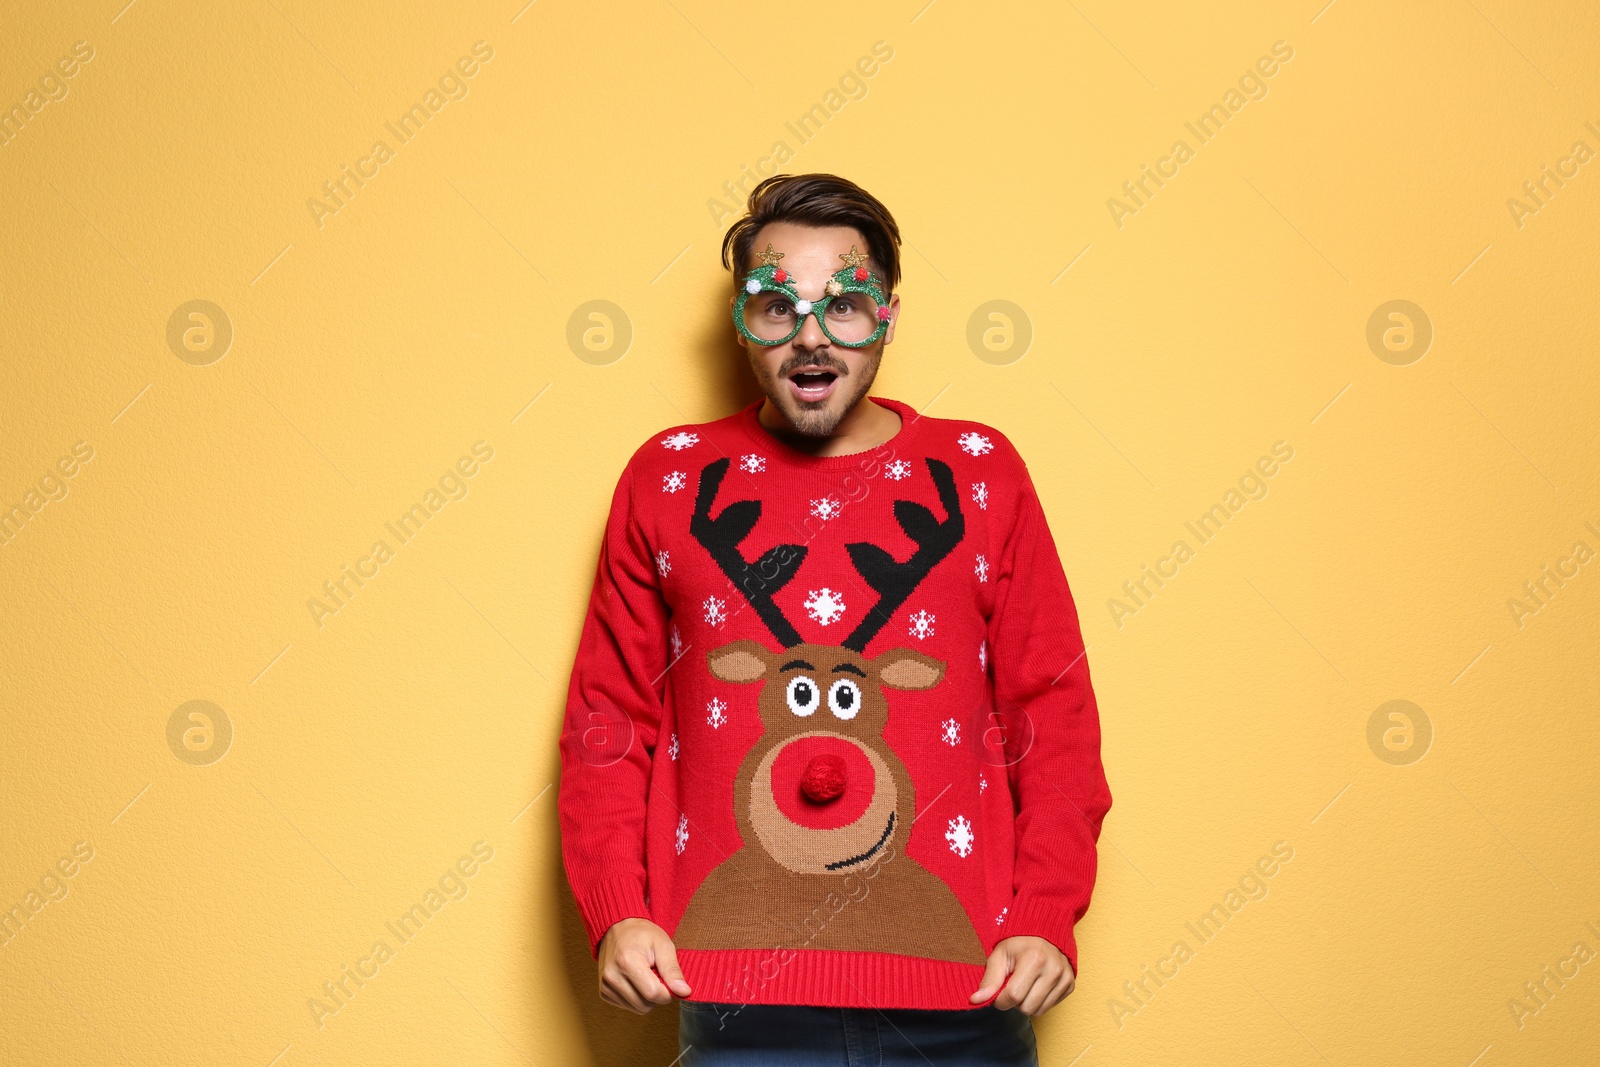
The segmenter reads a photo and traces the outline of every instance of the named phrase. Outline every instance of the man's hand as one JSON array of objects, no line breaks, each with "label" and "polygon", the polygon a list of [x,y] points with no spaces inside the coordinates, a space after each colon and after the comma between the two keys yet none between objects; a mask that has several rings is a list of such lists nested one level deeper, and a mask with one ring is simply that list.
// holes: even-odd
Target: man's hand
[{"label": "man's hand", "polygon": [[1018,935],[1001,940],[990,955],[980,987],[969,997],[972,1004],[988,1000],[1004,982],[1005,987],[994,1001],[994,1006],[1005,1011],[1020,1004],[1023,1014],[1037,1017],[1073,991],[1075,980],[1073,970],[1065,955],[1044,938],[1028,935]]},{"label": "man's hand", "polygon": [[598,947],[599,991],[601,1000],[646,1015],[655,1005],[672,1003],[674,993],[685,998],[691,991],[678,966],[673,942],[663,929],[647,919],[632,917],[618,921],[606,931]]}]

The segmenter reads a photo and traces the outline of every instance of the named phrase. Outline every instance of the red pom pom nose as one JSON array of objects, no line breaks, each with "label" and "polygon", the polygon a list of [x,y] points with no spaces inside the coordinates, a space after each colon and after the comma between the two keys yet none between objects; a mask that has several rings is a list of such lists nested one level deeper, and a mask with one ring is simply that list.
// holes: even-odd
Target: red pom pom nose
[{"label": "red pom pom nose", "polygon": [[843,793],[847,780],[846,764],[839,756],[824,753],[813,757],[807,765],[800,784],[802,793],[813,802],[823,803],[834,800]]}]

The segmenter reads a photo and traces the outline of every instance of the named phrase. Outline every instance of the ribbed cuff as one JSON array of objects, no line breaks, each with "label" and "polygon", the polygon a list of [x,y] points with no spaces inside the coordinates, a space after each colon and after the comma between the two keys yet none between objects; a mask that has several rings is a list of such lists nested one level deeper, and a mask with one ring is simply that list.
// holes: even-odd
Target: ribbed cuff
[{"label": "ribbed cuff", "polygon": [[620,920],[631,917],[651,918],[645,900],[642,882],[634,878],[617,878],[598,883],[580,895],[575,895],[576,904],[589,936],[592,958],[598,958],[598,946],[607,930]]},{"label": "ribbed cuff", "polygon": [[1050,942],[1067,957],[1075,975],[1079,974],[1077,948],[1074,933],[1075,920],[1072,909],[1057,902],[1025,896],[1016,897],[1009,907],[1000,934],[1000,938],[1025,935],[1041,937]]}]

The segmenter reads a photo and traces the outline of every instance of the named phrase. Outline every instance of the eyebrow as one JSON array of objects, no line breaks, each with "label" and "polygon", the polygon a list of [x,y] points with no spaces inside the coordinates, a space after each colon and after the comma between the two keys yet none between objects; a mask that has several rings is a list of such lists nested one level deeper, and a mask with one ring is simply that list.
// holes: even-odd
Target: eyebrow
[{"label": "eyebrow", "polygon": [[846,671],[854,673],[864,678],[866,677],[866,673],[854,664],[846,662],[837,665],[832,669],[834,673]]},{"label": "eyebrow", "polygon": [[797,659],[788,662],[778,669],[781,671],[785,671],[797,668],[814,669],[813,665],[803,660]]}]

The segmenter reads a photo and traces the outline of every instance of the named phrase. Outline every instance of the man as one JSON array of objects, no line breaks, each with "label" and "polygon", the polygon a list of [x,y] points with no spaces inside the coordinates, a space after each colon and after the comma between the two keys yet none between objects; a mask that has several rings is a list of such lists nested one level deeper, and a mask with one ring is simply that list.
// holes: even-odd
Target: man
[{"label": "man", "polygon": [[895,1063],[1036,1064],[1032,1021],[1073,990],[1077,966],[1074,926],[1088,907],[1097,869],[1096,842],[1111,799],[1100,760],[1099,718],[1073,599],[1027,467],[1006,437],[982,423],[922,416],[901,401],[866,395],[900,316],[898,227],[881,202],[833,174],[776,175],[751,190],[747,214],[725,234],[722,262],[733,270],[732,324],[764,396],[735,414],[654,434],[634,452],[615,490],[569,690],[558,802],[565,869],[598,961],[601,999],[640,1013],[678,998],[683,1063]]}]

